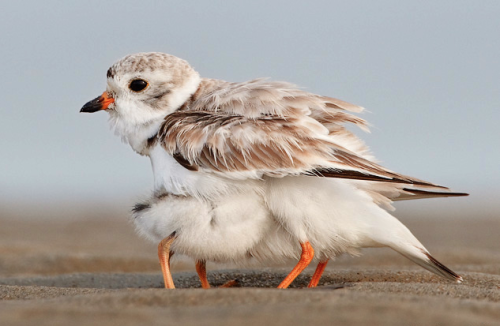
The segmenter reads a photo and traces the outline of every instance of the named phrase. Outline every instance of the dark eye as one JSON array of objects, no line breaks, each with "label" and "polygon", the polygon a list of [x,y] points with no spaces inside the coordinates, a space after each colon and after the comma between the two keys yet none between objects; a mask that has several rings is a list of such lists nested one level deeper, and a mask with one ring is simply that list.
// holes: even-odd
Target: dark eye
[{"label": "dark eye", "polygon": [[134,79],[136,80],[131,81],[129,85],[129,87],[132,91],[137,92],[139,92],[143,90],[148,86],[148,82],[144,81],[146,80],[138,79]]}]

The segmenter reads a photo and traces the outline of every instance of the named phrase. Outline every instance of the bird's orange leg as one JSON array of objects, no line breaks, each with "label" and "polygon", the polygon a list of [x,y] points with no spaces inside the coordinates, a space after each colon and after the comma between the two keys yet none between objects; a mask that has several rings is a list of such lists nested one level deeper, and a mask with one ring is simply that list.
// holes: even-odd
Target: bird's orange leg
[{"label": "bird's orange leg", "polygon": [[165,287],[169,289],[175,289],[175,287],[170,269],[170,259],[173,254],[170,250],[170,246],[176,237],[174,232],[169,236],[165,238],[159,243],[158,248],[158,255],[162,271]]},{"label": "bird's orange leg", "polygon": [[319,282],[324,271],[327,265],[329,260],[328,259],[325,261],[321,261],[318,265],[316,269],[308,286],[308,288],[311,288],[316,287]]},{"label": "bird's orange leg", "polygon": [[210,287],[210,285],[207,279],[206,268],[206,260],[196,261],[196,270],[200,279],[202,288],[205,289],[211,288]]},{"label": "bird's orange leg", "polygon": [[309,265],[312,260],[314,256],[314,250],[308,240],[307,242],[301,243],[302,251],[301,257],[299,261],[292,271],[288,275],[277,287],[282,289],[287,288],[304,269]]}]

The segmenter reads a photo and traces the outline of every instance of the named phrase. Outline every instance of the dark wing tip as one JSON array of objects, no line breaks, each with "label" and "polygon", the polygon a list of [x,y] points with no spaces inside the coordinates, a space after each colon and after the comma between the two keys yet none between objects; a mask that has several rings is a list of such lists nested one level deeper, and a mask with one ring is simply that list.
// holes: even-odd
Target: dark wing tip
[{"label": "dark wing tip", "polygon": [[449,189],[445,187],[437,185],[427,182],[402,176],[400,178],[397,174],[390,173],[387,177],[374,174],[359,172],[360,171],[349,170],[317,169],[316,170],[308,172],[304,175],[315,176],[337,178],[353,179],[357,180],[376,181],[381,182],[396,183],[409,184],[419,186],[430,186],[445,189]]},{"label": "dark wing tip", "polygon": [[469,194],[467,193],[453,192],[442,192],[430,191],[415,189],[403,188],[404,191],[412,193],[416,195],[431,195],[437,197],[460,197],[469,196]]}]

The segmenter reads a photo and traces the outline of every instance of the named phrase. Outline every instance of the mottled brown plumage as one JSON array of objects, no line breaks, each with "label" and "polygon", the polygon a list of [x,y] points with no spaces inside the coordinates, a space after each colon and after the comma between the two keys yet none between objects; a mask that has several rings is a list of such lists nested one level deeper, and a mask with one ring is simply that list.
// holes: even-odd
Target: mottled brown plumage
[{"label": "mottled brown plumage", "polygon": [[[420,185],[438,187],[431,183],[392,172],[371,161],[364,144],[345,128],[344,123],[352,123],[366,130],[368,126],[364,120],[353,115],[349,111],[361,112],[362,108],[336,99],[315,95],[295,88],[289,84],[281,82],[272,82],[261,79],[243,83],[232,83],[204,78],[197,90],[179,110],[167,116],[157,136],[163,146],[182,166],[194,171],[202,170],[207,172],[222,173],[254,172],[258,176],[311,175]],[[349,149],[341,145],[347,139],[353,146]]]}]

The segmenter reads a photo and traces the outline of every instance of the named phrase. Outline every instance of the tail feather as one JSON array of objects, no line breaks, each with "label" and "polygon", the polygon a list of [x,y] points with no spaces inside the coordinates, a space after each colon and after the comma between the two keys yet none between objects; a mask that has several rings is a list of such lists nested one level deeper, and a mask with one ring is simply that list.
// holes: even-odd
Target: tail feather
[{"label": "tail feather", "polygon": [[462,279],[460,276],[434,258],[430,254],[425,248],[411,232],[411,231],[398,220],[386,211],[380,208],[379,210],[373,210],[374,218],[370,219],[371,224],[366,236],[370,241],[365,246],[373,246],[374,243],[378,246],[387,246],[401,254],[422,267],[446,279],[460,283]]},{"label": "tail feather", "polygon": [[392,247],[392,248],[410,260],[431,272],[432,272],[446,279],[459,283],[463,282],[463,278],[441,263],[427,252],[425,249],[411,246],[411,249],[407,247],[403,248],[399,247],[400,248]]},{"label": "tail feather", "polygon": [[439,272],[438,274],[448,279],[456,281],[457,283],[461,283],[463,280],[463,278],[441,263],[427,252],[423,253],[427,256],[429,260]]}]

